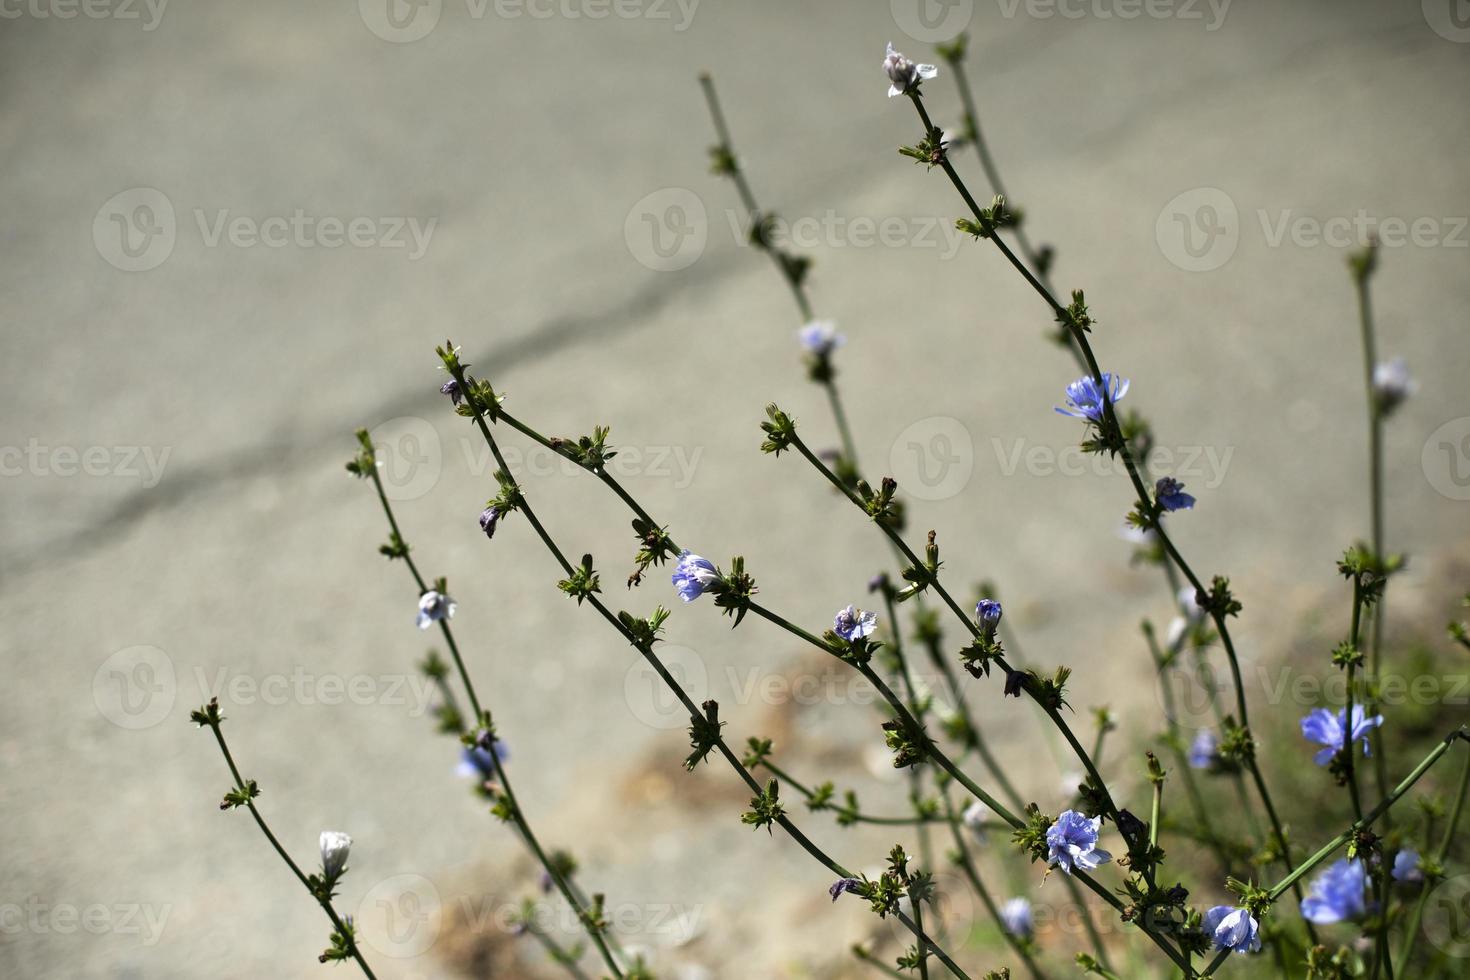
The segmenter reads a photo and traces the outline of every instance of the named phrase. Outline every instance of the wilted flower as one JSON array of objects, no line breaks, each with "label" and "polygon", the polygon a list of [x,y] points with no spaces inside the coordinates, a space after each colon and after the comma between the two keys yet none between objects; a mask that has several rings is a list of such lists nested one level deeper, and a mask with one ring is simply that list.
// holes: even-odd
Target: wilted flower
[{"label": "wilted flower", "polygon": [[1108,400],[1115,404],[1124,398],[1130,386],[1130,381],[1104,371],[1101,385],[1089,374],[1067,385],[1067,408],[1055,408],[1058,413],[1100,424],[1104,418],[1104,392],[1106,388]]},{"label": "wilted flower", "polygon": [[850,642],[864,638],[872,634],[876,627],[876,615],[873,611],[860,610],[850,605],[837,613],[834,620],[834,631],[837,635]]},{"label": "wilted flower", "polygon": [[1204,914],[1202,923],[1204,931],[1213,941],[1217,950],[1229,950],[1241,955],[1260,951],[1261,944],[1259,933],[1259,924],[1247,909],[1227,906],[1217,906],[1210,909]]},{"label": "wilted flower", "polygon": [[320,836],[320,850],[325,879],[335,880],[344,870],[353,838],[345,833],[334,831],[323,831]]},{"label": "wilted flower", "polygon": [[808,352],[819,357],[827,357],[837,348],[845,343],[846,338],[836,332],[834,320],[814,320],[802,327],[798,333],[799,340],[803,348]]},{"label": "wilted flower", "polygon": [[686,549],[680,554],[672,580],[682,600],[687,603],[692,601],[710,589],[720,579],[714,564],[702,557],[691,552]]},{"label": "wilted flower", "polygon": [[458,381],[452,378],[442,385],[440,389],[441,393],[450,396],[453,406],[458,406],[462,397],[462,392]]},{"label": "wilted flower", "polygon": [[419,602],[417,624],[421,630],[429,628],[432,623],[452,619],[457,607],[457,603],[449,597],[435,590],[430,590],[422,594]]},{"label": "wilted flower", "polygon": [[938,71],[934,65],[913,63],[894,48],[890,41],[887,45],[883,67],[892,83],[888,93],[889,97],[905,94],[920,82],[937,77]]},{"label": "wilted flower", "polygon": [[1350,741],[1361,739],[1365,757],[1371,754],[1367,735],[1369,730],[1382,724],[1383,716],[1379,714],[1367,719],[1363,705],[1355,704],[1352,710],[1351,734],[1347,733],[1347,714],[1345,708],[1334,713],[1324,708],[1316,708],[1301,720],[1301,731],[1305,737],[1327,747],[1319,751],[1314,757],[1314,762],[1320,766],[1328,764],[1337,753],[1345,749]]},{"label": "wilted flower", "polygon": [[843,892],[861,894],[862,883],[859,879],[849,878],[840,878],[829,889],[829,894],[834,903]]},{"label": "wilted flower", "polygon": [[1064,872],[1071,874],[1074,866],[1086,870],[1091,870],[1111,860],[1110,853],[1097,847],[1101,824],[1100,817],[1089,818],[1074,810],[1067,810],[1062,812],[1047,832],[1046,839],[1049,846],[1049,865],[1061,867]]},{"label": "wilted flower", "polygon": [[1005,929],[1013,935],[1024,938],[1031,934],[1033,927],[1031,903],[1025,897],[1014,897],[1005,902],[1000,911],[1000,916]]},{"label": "wilted flower", "polygon": [[479,523],[482,530],[486,535],[488,539],[493,538],[500,516],[500,512],[498,507],[492,506],[482,512],[479,519]]},{"label": "wilted flower", "polygon": [[1396,358],[1390,361],[1378,363],[1374,369],[1372,379],[1373,396],[1379,412],[1386,417],[1417,389],[1403,358]]},{"label": "wilted flower", "polygon": [[1218,739],[1210,729],[1202,729],[1196,735],[1190,747],[1188,754],[1188,762],[1191,767],[1197,769],[1210,769],[1218,760]]},{"label": "wilted flower", "polygon": [[1337,861],[1314,879],[1309,886],[1308,895],[1301,901],[1301,912],[1308,921],[1319,924],[1328,924],[1361,917],[1366,911],[1366,872],[1362,861],[1342,859]]},{"label": "wilted flower", "polygon": [[1421,859],[1419,853],[1411,849],[1404,849],[1399,851],[1395,857],[1391,873],[1394,880],[1402,882],[1414,882],[1423,881],[1425,876],[1421,866]]},{"label": "wilted flower", "polygon": [[1157,481],[1155,489],[1157,503],[1166,511],[1174,511],[1193,508],[1196,499],[1193,495],[1183,492],[1184,484],[1171,477],[1163,477]]}]

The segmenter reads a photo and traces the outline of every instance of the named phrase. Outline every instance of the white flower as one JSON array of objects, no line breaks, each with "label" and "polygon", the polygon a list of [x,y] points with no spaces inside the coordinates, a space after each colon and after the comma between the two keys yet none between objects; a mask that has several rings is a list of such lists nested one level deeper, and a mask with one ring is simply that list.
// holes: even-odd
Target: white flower
[{"label": "white flower", "polygon": [[1008,900],[1001,908],[1000,915],[1005,928],[1013,935],[1020,937],[1030,936],[1033,926],[1031,903],[1025,897],[1016,897]]},{"label": "white flower", "polygon": [[449,597],[434,590],[429,590],[422,595],[419,602],[417,623],[419,630],[427,629],[433,623],[439,621],[445,621],[452,618],[457,608],[457,603]]},{"label": "white flower", "polygon": [[325,877],[330,881],[340,875],[344,869],[353,839],[345,833],[336,831],[323,831],[320,836],[321,857]]},{"label": "white flower", "polygon": [[888,93],[889,97],[905,94],[920,81],[936,77],[938,72],[934,65],[912,63],[888,42],[883,67],[892,83]]},{"label": "white flower", "polygon": [[1396,358],[1390,361],[1378,363],[1373,370],[1372,384],[1373,394],[1380,413],[1386,416],[1418,389],[1417,385],[1412,378],[1403,359]]},{"label": "white flower", "polygon": [[836,332],[835,322],[830,320],[813,320],[801,328],[798,335],[802,347],[809,352],[821,357],[829,356],[833,350],[845,343],[845,337]]}]

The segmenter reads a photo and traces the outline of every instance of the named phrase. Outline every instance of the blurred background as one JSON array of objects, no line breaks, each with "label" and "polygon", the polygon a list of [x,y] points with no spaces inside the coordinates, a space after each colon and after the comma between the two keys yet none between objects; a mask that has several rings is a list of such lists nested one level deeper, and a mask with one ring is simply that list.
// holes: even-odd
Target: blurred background
[{"label": "blurred background", "polygon": [[[1117,714],[1103,771],[1135,789],[1161,711],[1140,621],[1167,626],[1173,602],[1158,570],[1133,564],[1120,528],[1132,496],[1122,472],[1076,453],[1080,424],[1052,412],[1076,372],[1036,297],[991,249],[952,230],[961,205],[943,177],[894,152],[923,135],[906,100],[885,98],[884,42],[923,62],[963,30],[983,129],[1032,240],[1055,246],[1058,287],[1085,287],[1103,368],[1126,375],[1172,472],[1200,501],[1172,526],[1201,574],[1228,574],[1244,608],[1236,634],[1278,790],[1307,810],[1344,803],[1293,727],[1324,695],[1281,680],[1326,676],[1349,602],[1335,559],[1369,530],[1363,369],[1348,254],[1372,230],[1385,240],[1374,288],[1381,355],[1404,357],[1419,388],[1386,426],[1387,542],[1413,557],[1389,604],[1390,651],[1444,650],[1443,627],[1470,581],[1470,332],[1469,10],[1455,0],[1326,3],[923,0],[788,3],[705,0],[336,0],[323,4],[18,0],[1,6],[5,328],[0,334],[0,615],[7,681],[0,689],[0,976],[114,978],[317,976],[329,926],[243,814],[216,809],[230,779],[210,735],[189,726],[189,710],[218,695],[233,750],[282,844],[312,866],[321,829],[347,830],[356,841],[340,897],[380,978],[555,976],[537,945],[510,935],[507,912],[538,890],[525,854],[458,775],[455,742],[436,733],[412,578],[376,553],[387,532],[371,487],[344,473],[358,426],[372,430],[403,531],[425,575],[447,577],[471,674],[497,716],[524,811],[549,844],[576,851],[585,888],[604,893],[618,935],[672,978],[865,976],[846,948],[865,940],[891,958],[903,941],[855,900],[828,902],[830,876],[790,841],[740,824],[749,793],[723,765],[683,773],[687,720],[604,624],[555,590],[559,572],[519,516],[487,543],[475,521],[494,485],[487,450],[441,395],[433,346],[449,336],[522,418],[551,435],[611,426],[619,479],[686,544],[721,562],[743,553],[767,604],[818,633],[891,559],[880,537],[799,459],[762,456],[757,422],[774,399],[815,445],[837,445],[823,392],[805,378],[792,299],[748,231],[733,185],[709,172],[713,133],[696,77],[713,73],[746,175],[811,268],[813,305],[848,337],[835,362],[864,471],[898,478],[915,545],[934,527],[955,589],[995,582],[1017,643],[1035,664],[1070,664],[1078,731],[1101,705]],[[674,609],[665,656],[694,694],[719,699],[731,744],[765,735],[792,774],[854,788],[872,812],[904,813],[908,783],[888,765],[871,689],[754,617],[734,631],[708,602]],[[623,508],[594,481],[507,432],[515,474],[566,551],[594,553],[613,609],[677,605],[664,572],[625,593],[634,544]],[[971,705],[1026,796],[1054,812],[1071,791],[1030,706],[1002,699],[995,679],[966,687]],[[1025,894],[1050,914],[1037,942],[1058,965],[1083,944],[1060,884],[1016,863],[988,865],[998,895]],[[800,825],[847,866],[873,871],[911,828],[846,828],[791,803]],[[982,909],[956,888],[944,928],[977,975],[1009,961]],[[1411,708],[1427,729],[1465,718],[1464,659],[1439,668],[1435,693]],[[936,123],[961,121],[952,74],[923,86]],[[982,200],[992,192],[971,149],[955,164]],[[1107,942],[1151,965],[1140,943],[1114,925]],[[575,935],[560,904],[544,901],[547,928]]]}]

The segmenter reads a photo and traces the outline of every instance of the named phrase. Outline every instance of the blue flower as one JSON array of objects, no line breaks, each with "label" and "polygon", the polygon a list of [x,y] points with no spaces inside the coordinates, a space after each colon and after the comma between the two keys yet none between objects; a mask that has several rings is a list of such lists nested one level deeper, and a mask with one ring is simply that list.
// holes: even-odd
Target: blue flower
[{"label": "blue flower", "polygon": [[431,624],[435,622],[446,621],[452,618],[457,608],[457,603],[449,597],[434,590],[429,590],[421,595],[418,610],[417,623],[419,630],[428,629]]},{"label": "blue flower", "polygon": [[1124,398],[1131,383],[1126,379],[1103,372],[1101,387],[1091,375],[1082,377],[1067,386],[1067,408],[1056,407],[1058,413],[1100,424],[1104,418],[1104,389],[1106,389],[1109,401],[1116,403]]},{"label": "blue flower", "polygon": [[1320,766],[1328,764],[1337,753],[1345,749],[1349,741],[1361,739],[1365,757],[1370,754],[1368,731],[1383,724],[1382,714],[1366,719],[1363,705],[1354,704],[1352,711],[1351,735],[1346,732],[1346,709],[1341,709],[1335,714],[1324,708],[1315,709],[1301,720],[1301,730],[1303,735],[1310,740],[1326,746],[1314,756],[1314,762]]},{"label": "blue flower", "polygon": [[1166,511],[1174,511],[1193,508],[1196,501],[1195,497],[1183,491],[1184,484],[1171,477],[1163,477],[1157,481],[1155,489],[1157,504]]},{"label": "blue flower", "polygon": [[1049,846],[1049,865],[1061,867],[1064,872],[1071,874],[1074,866],[1089,871],[1111,860],[1110,853],[1097,847],[1101,823],[1100,817],[1089,818],[1073,810],[1067,810],[1060,813],[1056,821],[1047,831],[1046,839]]},{"label": "blue flower", "polygon": [[837,880],[829,889],[829,894],[834,903],[843,892],[857,894],[861,894],[862,888],[862,881],[852,878],[843,878]]},{"label": "blue flower", "polygon": [[1319,924],[1328,924],[1361,917],[1366,911],[1366,872],[1362,861],[1342,859],[1337,861],[1311,882],[1308,895],[1301,901],[1301,912],[1308,921]]},{"label": "blue flower", "polygon": [[1000,911],[1000,916],[1005,929],[1014,936],[1021,937],[1026,937],[1031,934],[1033,927],[1032,909],[1030,901],[1023,897],[1014,897],[1005,902]]},{"label": "blue flower", "polygon": [[995,632],[1002,617],[1002,605],[994,599],[985,598],[978,601],[975,610],[976,619],[986,637],[990,639],[994,637]]},{"label": "blue flower", "polygon": [[488,539],[493,538],[498,522],[500,515],[498,507],[492,506],[483,511],[479,519],[479,523],[482,530],[486,535]]},{"label": "blue flower", "polygon": [[813,320],[802,327],[798,333],[799,342],[807,352],[822,358],[828,357],[837,348],[845,343],[846,337],[836,332],[834,321],[829,320]]},{"label": "blue flower", "polygon": [[1197,769],[1211,769],[1219,759],[1218,748],[1218,740],[1210,729],[1202,729],[1196,735],[1190,747],[1188,754],[1188,762],[1191,767]]},{"label": "blue flower", "polygon": [[1399,851],[1395,857],[1391,873],[1394,880],[1401,882],[1414,882],[1423,881],[1425,876],[1421,866],[1421,859],[1419,853],[1410,849],[1404,849]]},{"label": "blue flower", "polygon": [[679,556],[672,581],[684,602],[691,602],[707,591],[721,579],[713,563],[702,557],[692,553],[686,549]]},{"label": "blue flower", "polygon": [[876,615],[873,611],[860,610],[850,605],[837,613],[834,620],[834,631],[837,635],[850,642],[864,638],[872,634],[876,627]]},{"label": "blue flower", "polygon": [[487,748],[483,737],[476,746],[463,746],[460,762],[456,768],[456,775],[467,778],[475,778],[483,782],[495,778],[496,760],[503,762],[508,760],[509,753],[503,742],[497,739],[490,742]]},{"label": "blue flower", "polygon": [[1262,945],[1259,933],[1259,924],[1247,909],[1227,906],[1217,906],[1208,910],[1203,917],[1203,928],[1218,950],[1229,950],[1242,955],[1259,951]]}]

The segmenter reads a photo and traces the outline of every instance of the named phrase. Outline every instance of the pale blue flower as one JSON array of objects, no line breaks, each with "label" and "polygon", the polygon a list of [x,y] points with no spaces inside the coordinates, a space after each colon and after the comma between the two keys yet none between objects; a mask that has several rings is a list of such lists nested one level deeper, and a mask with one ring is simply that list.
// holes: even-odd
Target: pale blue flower
[{"label": "pale blue flower", "polygon": [[1025,938],[1031,935],[1033,928],[1032,905],[1025,897],[1014,897],[1005,902],[1000,911],[1000,916],[1005,929],[1014,936]]},{"label": "pale blue flower", "polygon": [[713,563],[702,557],[692,553],[686,549],[680,554],[672,580],[682,600],[687,603],[696,599],[707,591],[721,579]]},{"label": "pale blue flower", "polygon": [[1060,867],[1064,872],[1071,874],[1074,866],[1086,870],[1091,870],[1111,860],[1110,853],[1097,847],[1101,824],[1100,817],[1089,818],[1074,810],[1066,810],[1059,815],[1056,821],[1047,831],[1046,840],[1049,847],[1048,864]]},{"label": "pale blue flower", "polygon": [[1105,416],[1103,391],[1107,390],[1109,402],[1115,404],[1124,398],[1130,386],[1130,381],[1104,371],[1101,387],[1090,374],[1078,379],[1067,386],[1067,408],[1055,408],[1058,413],[1100,424]]},{"label": "pale blue flower", "polygon": [[1396,358],[1391,361],[1380,362],[1375,366],[1372,377],[1372,388],[1375,401],[1381,414],[1387,416],[1413,393],[1417,387],[1408,370],[1405,361],[1401,358]]},{"label": "pale blue flower", "polygon": [[465,778],[475,778],[483,782],[496,778],[496,760],[502,763],[508,760],[509,754],[503,743],[498,739],[491,741],[487,748],[481,738],[481,743],[474,746],[463,746],[460,761],[456,769],[456,774]]},{"label": "pale blue flower", "polygon": [[1307,895],[1301,902],[1301,912],[1308,921],[1319,924],[1329,924],[1358,918],[1365,914],[1367,876],[1363,863],[1358,860],[1340,859],[1311,881]]},{"label": "pale blue flower", "polygon": [[418,608],[417,625],[420,630],[428,629],[434,622],[446,621],[452,618],[457,608],[457,603],[449,597],[435,590],[429,590],[421,595]]},{"label": "pale blue flower", "polygon": [[1368,736],[1369,730],[1382,724],[1384,716],[1378,715],[1368,718],[1362,705],[1354,704],[1352,711],[1352,723],[1350,736],[1345,730],[1347,717],[1346,708],[1334,713],[1324,708],[1316,708],[1300,721],[1303,736],[1326,747],[1314,755],[1314,762],[1320,766],[1328,764],[1336,754],[1344,749],[1349,741],[1361,739],[1365,756],[1370,755]]},{"label": "pale blue flower", "polygon": [[1188,754],[1188,762],[1191,767],[1197,769],[1211,769],[1219,759],[1218,746],[1218,739],[1210,729],[1202,729],[1196,735],[1191,744]]},{"label": "pale blue flower", "polygon": [[1416,882],[1423,881],[1425,876],[1421,866],[1421,858],[1418,852],[1411,849],[1404,849],[1399,851],[1395,857],[1391,873],[1394,880],[1401,882]]},{"label": "pale blue flower", "polygon": [[837,635],[850,642],[864,638],[872,634],[876,628],[876,614],[871,611],[862,610],[850,605],[837,613],[834,619],[834,631]]},{"label": "pale blue flower", "polygon": [[1212,940],[1217,950],[1228,950],[1241,955],[1257,952],[1262,948],[1258,923],[1247,909],[1227,906],[1217,906],[1210,909],[1204,914],[1202,923],[1204,931]]},{"label": "pale blue flower", "polygon": [[802,327],[798,334],[800,343],[806,351],[819,357],[827,357],[838,347],[842,346],[847,338],[836,332],[835,323],[830,320],[814,320]]},{"label": "pale blue flower", "polygon": [[883,67],[891,82],[888,96],[892,97],[905,94],[920,82],[937,76],[938,72],[935,66],[927,64],[915,64],[900,53],[888,42]]}]

